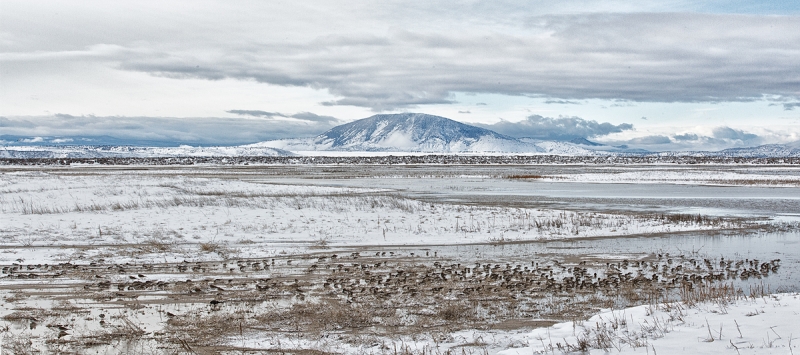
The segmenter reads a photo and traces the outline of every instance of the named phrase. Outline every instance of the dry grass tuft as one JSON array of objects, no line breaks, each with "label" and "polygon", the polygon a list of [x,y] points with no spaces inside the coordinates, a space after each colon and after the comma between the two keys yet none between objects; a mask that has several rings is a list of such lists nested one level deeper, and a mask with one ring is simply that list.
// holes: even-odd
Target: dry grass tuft
[{"label": "dry grass tuft", "polygon": [[220,244],[212,242],[208,242],[204,243],[200,243],[199,246],[201,251],[206,252],[216,252],[220,250],[221,246]]}]

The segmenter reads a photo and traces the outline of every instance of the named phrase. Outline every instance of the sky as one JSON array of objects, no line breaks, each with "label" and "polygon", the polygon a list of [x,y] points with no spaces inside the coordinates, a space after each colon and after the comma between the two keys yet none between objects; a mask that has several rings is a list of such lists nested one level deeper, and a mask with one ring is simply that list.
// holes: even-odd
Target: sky
[{"label": "sky", "polygon": [[123,141],[230,145],[319,134],[334,126],[380,113],[424,112],[522,137],[565,139],[580,136],[602,143],[654,150],[708,150],[800,141],[800,2],[794,1],[495,1],[194,1],[190,2],[32,1],[0,0],[0,143],[13,144],[20,139],[45,143],[83,142],[77,137],[115,137]]}]

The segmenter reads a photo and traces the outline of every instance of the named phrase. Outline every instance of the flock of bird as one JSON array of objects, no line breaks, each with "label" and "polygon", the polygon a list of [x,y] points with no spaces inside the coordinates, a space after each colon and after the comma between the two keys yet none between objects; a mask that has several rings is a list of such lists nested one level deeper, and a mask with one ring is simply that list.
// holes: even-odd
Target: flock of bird
[{"label": "flock of bird", "polygon": [[[170,325],[179,327],[202,314],[222,314],[229,307],[230,314],[266,301],[280,305],[283,316],[261,317],[288,324],[268,324],[268,328],[301,330],[305,320],[293,319],[293,305],[347,306],[335,318],[340,318],[357,311],[364,316],[359,326],[378,326],[397,314],[411,314],[415,318],[399,322],[406,326],[446,326],[454,321],[482,326],[501,322],[505,319],[575,319],[595,313],[597,309],[649,302],[654,295],[663,301],[699,286],[738,283],[743,286],[753,279],[763,279],[780,271],[780,260],[728,259],[712,259],[681,255],[653,254],[637,260],[583,259],[555,259],[543,255],[525,260],[493,262],[468,258],[443,257],[432,251],[414,252],[373,251],[347,253],[340,255],[329,252],[298,256],[211,262],[192,262],[145,264],[112,264],[99,261],[86,264],[69,263],[36,265],[17,263],[0,267],[0,288],[20,292],[28,282],[39,297],[92,299],[101,309],[119,307],[141,307],[140,302],[165,302],[172,305],[188,304],[192,307],[169,307],[161,312]],[[306,323],[332,321],[315,313],[299,312],[315,319]],[[70,334],[63,324],[54,322],[60,338]],[[33,330],[41,320],[29,315],[26,319]],[[102,328],[108,326],[102,313],[96,320]]]},{"label": "flock of bird", "polygon": [[368,253],[354,253],[340,256],[332,253],[280,258],[255,259],[221,262],[192,262],[153,264],[107,264],[100,262],[85,264],[24,265],[18,263],[2,266],[0,277],[19,279],[82,279],[84,291],[115,291],[109,297],[135,297],[143,292],[160,291],[184,295],[192,299],[212,299],[219,302],[266,297],[297,297],[318,296],[343,297],[351,301],[385,300],[412,297],[439,296],[447,298],[500,297],[533,297],[564,293],[596,293],[624,289],[645,290],[652,289],[691,288],[699,284],[767,277],[780,269],[780,259],[765,261],[749,259],[713,259],[664,254],[655,254],[640,260],[603,261],[599,260],[568,261],[536,258],[526,261],[497,263],[481,261],[461,261],[442,257],[430,252],[422,254],[380,251]]}]

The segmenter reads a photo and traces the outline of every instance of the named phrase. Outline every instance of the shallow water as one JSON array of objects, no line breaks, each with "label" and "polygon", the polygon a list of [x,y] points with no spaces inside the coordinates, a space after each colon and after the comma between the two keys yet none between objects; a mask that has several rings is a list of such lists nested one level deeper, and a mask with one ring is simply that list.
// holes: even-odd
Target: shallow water
[{"label": "shallow water", "polygon": [[578,210],[650,212],[693,213],[721,216],[748,216],[767,217],[796,214],[800,209],[800,188],[792,187],[730,186],[661,184],[651,183],[634,184],[532,181],[474,177],[454,178],[399,177],[394,178],[306,179],[281,179],[268,182],[345,187],[387,189],[409,197],[432,201],[447,201],[455,203],[508,205],[518,207],[541,208],[560,208]]},{"label": "shallow water", "polygon": [[[348,177],[334,176],[318,180],[297,178],[277,179],[286,183],[389,189],[408,197],[429,201],[479,205],[498,205],[532,208],[552,208],[604,212],[682,213],[737,217],[763,217],[782,222],[797,222],[800,218],[800,187],[732,186],[659,183],[593,183],[503,179],[489,176],[532,173],[552,174],[563,173],[583,173],[603,169],[587,167],[508,167],[454,168],[450,174],[463,173],[461,177],[435,177],[448,171],[441,168],[418,171],[410,177],[392,177],[387,173],[367,172],[368,177]],[[781,259],[781,266],[777,275],[735,283],[742,288],[758,283],[773,291],[800,291],[800,232],[788,232],[739,235],[716,235],[706,233],[572,240],[493,245],[461,245],[426,247],[409,247],[407,252],[428,253],[456,260],[487,262],[529,262],[533,259],[575,259],[588,258],[614,260],[649,258],[660,253],[698,258],[755,259],[762,261]],[[762,174],[778,173],[792,175],[799,174],[796,168],[758,168],[714,167],[700,170],[732,170]],[[631,171],[636,169],[623,167],[610,169],[616,171]]]},{"label": "shallow water", "polygon": [[499,263],[519,263],[528,264],[533,261],[570,260],[575,263],[588,259],[599,261],[605,260],[611,262],[625,260],[636,260],[653,257],[658,254],[699,259],[705,258],[714,259],[758,260],[762,262],[780,259],[780,269],[776,274],[760,279],[752,279],[745,281],[736,280],[734,284],[747,290],[750,285],[764,285],[765,289],[782,292],[800,292],[800,232],[782,232],[751,235],[719,235],[713,236],[696,234],[588,239],[491,245],[467,245],[437,246],[426,248],[403,248],[410,252],[415,251],[421,255],[427,252],[432,255],[436,253],[439,257],[466,262]]}]

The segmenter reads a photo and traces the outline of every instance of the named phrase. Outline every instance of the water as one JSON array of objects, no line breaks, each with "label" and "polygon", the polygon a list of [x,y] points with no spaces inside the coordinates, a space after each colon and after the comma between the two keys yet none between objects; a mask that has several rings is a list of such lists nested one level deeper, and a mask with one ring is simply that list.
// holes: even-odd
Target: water
[{"label": "water", "polygon": [[[800,222],[800,189],[792,187],[733,186],[657,183],[595,183],[505,179],[496,177],[518,174],[565,174],[595,172],[613,173],[635,171],[636,167],[537,166],[410,167],[364,167],[327,171],[313,170],[326,178],[272,177],[262,182],[386,189],[407,197],[434,202],[536,208],[549,208],[603,212],[683,213],[733,217],[753,217],[780,222]],[[436,252],[441,256],[458,260],[488,262],[529,262],[533,259],[574,259],[589,258],[614,260],[647,258],[659,253],[690,256],[696,258],[756,259],[762,261],[781,259],[781,267],[777,275],[748,282],[757,282],[774,291],[800,291],[800,232],[783,232],[741,235],[722,235],[705,232],[678,235],[605,238],[494,245],[461,245],[426,247],[409,247],[407,252]],[[736,172],[747,178],[748,174],[772,174],[794,176],[800,174],[797,168],[720,166],[714,167],[667,167],[647,166],[640,169],[706,171],[710,177],[717,172]]]},{"label": "water", "polygon": [[535,208],[556,208],[578,210],[685,213],[699,213],[717,216],[738,216],[755,217],[796,216],[800,208],[800,188],[790,187],[688,185],[647,183],[639,184],[531,181],[475,177],[455,178],[451,177],[439,178],[401,178],[304,179],[282,179],[268,181],[295,184],[345,187],[386,189],[411,198],[433,201],[447,201],[455,203],[494,205]]},{"label": "water", "polygon": [[521,263],[527,265],[532,261],[541,262],[548,262],[552,260],[565,260],[575,263],[586,260],[618,262],[625,259],[636,260],[653,257],[658,254],[700,259],[706,258],[715,259],[724,258],[728,260],[757,260],[764,262],[780,258],[780,268],[777,273],[761,279],[752,279],[745,281],[736,280],[734,284],[746,290],[749,285],[762,285],[773,292],[800,292],[800,232],[793,232],[765,233],[750,235],[707,235],[695,234],[660,236],[605,238],[490,245],[467,245],[435,246],[422,249],[410,247],[404,251],[424,255],[425,251],[430,254],[464,263]]}]

